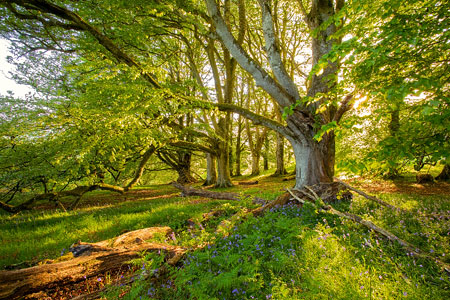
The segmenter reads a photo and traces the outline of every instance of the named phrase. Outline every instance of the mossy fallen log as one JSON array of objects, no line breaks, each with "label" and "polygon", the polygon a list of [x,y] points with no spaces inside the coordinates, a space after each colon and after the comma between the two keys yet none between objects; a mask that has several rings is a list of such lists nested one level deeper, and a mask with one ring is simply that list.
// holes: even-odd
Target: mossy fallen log
[{"label": "mossy fallen log", "polygon": [[47,289],[56,286],[60,288],[64,286],[68,286],[99,275],[119,270],[125,266],[129,265],[131,260],[139,257],[139,253],[144,251],[159,252],[164,253],[166,262],[170,265],[175,265],[182,257],[186,250],[180,247],[161,243],[145,242],[159,234],[165,236],[173,232],[170,227],[151,227],[126,233],[116,238],[95,243],[85,243],[79,242],[71,247],[72,255],[68,260],[62,261],[54,260],[47,263],[24,269],[8,271],[0,271],[0,299],[21,299],[27,295]]}]

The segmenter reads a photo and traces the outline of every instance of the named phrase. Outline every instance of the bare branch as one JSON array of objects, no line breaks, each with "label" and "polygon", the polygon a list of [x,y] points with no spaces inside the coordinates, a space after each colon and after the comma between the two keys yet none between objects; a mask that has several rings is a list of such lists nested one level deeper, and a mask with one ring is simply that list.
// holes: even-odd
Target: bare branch
[{"label": "bare branch", "polygon": [[267,56],[272,70],[276,78],[281,85],[288,94],[295,99],[301,99],[297,88],[292,79],[288,74],[286,70],[280,54],[279,45],[278,39],[275,33],[274,28],[273,19],[271,9],[271,0],[259,0],[260,5],[262,10],[262,24],[266,47]]},{"label": "bare branch", "polygon": [[230,52],[243,69],[249,73],[254,77],[256,84],[262,88],[270,95],[283,107],[289,106],[294,103],[295,103],[296,99],[292,97],[267,73],[258,63],[254,61],[242,47],[238,43],[231,33],[219,11],[215,0],[205,0],[210,15],[215,26],[216,31],[224,45]]},{"label": "bare branch", "polygon": [[236,113],[252,121],[254,125],[261,125],[273,130],[279,133],[284,136],[290,136],[292,135],[291,131],[287,129],[284,125],[266,117],[256,114],[249,110],[233,104],[212,104],[222,111],[227,111]]}]

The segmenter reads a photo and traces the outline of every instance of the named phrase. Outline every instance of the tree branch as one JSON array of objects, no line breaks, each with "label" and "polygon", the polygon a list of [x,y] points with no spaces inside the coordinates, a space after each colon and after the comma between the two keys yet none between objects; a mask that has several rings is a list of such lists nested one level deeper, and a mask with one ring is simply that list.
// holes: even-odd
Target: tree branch
[{"label": "tree branch", "polygon": [[262,88],[278,102],[283,107],[289,106],[297,100],[289,95],[264,69],[248,55],[248,54],[238,43],[231,33],[219,11],[215,0],[205,0],[209,13],[215,26],[216,32],[225,46],[243,69],[249,73],[254,77],[256,84]]},{"label": "tree branch", "polygon": [[150,83],[154,88],[161,88],[160,84],[156,80],[152,75],[144,71],[143,67],[139,64],[129,55],[123,51],[109,38],[96,28],[85,21],[82,17],[66,8],[57,5],[44,0],[7,0],[3,3],[14,3],[28,10],[35,10],[44,13],[48,13],[56,16],[68,21],[70,21],[77,25],[80,29],[88,32],[104,47],[117,59],[131,67],[137,68],[141,73],[144,79]]},{"label": "tree branch", "polygon": [[156,146],[151,145],[149,149],[143,154],[142,159],[137,169],[134,177],[128,184],[125,188],[124,190],[127,191],[134,187],[138,182],[142,176],[143,172],[144,172],[145,166],[152,155],[156,150]]},{"label": "tree branch", "polygon": [[280,52],[278,39],[275,33],[274,28],[273,19],[271,11],[271,0],[259,0],[260,5],[262,10],[262,25],[265,41],[266,47],[266,51],[271,68],[276,78],[281,85],[284,89],[292,98],[297,99],[301,99],[297,88],[292,79],[288,74],[282,61]]},{"label": "tree branch", "polygon": [[86,193],[98,189],[102,190],[106,190],[116,192],[123,194],[124,193],[124,189],[120,187],[102,183],[89,186],[80,186],[75,188],[71,190],[58,192],[48,193],[37,195],[26,201],[16,206],[13,206],[0,201],[0,208],[10,213],[17,213],[21,211],[27,210],[31,210],[34,203],[38,201],[46,200],[53,201],[57,201],[58,198],[71,196],[79,198],[76,202]]},{"label": "tree branch", "polygon": [[180,141],[175,141],[168,144],[175,147],[182,148],[197,151],[201,151],[215,155],[218,155],[217,151],[207,146],[196,143],[186,141],[178,140]]},{"label": "tree branch", "polygon": [[269,128],[285,136],[290,136],[292,135],[291,131],[287,129],[284,125],[268,118],[257,114],[249,110],[233,104],[212,104],[215,106],[221,111],[227,111],[236,113],[252,121],[254,125],[261,125]]},{"label": "tree branch", "polygon": [[351,101],[353,98],[353,94],[348,94],[341,103],[340,106],[335,114],[333,118],[333,121],[335,121],[338,123],[346,112],[352,108],[352,104]]}]

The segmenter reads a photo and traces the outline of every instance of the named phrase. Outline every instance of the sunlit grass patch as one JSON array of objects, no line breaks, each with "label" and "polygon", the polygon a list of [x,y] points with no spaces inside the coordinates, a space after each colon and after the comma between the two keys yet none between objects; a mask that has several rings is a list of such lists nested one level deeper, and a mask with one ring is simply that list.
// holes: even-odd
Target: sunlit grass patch
[{"label": "sunlit grass patch", "polygon": [[68,249],[71,244],[79,240],[86,242],[94,242],[115,237],[125,230],[134,230],[147,227],[163,225],[170,226],[176,230],[182,227],[189,218],[198,216],[227,201],[209,201],[192,205],[189,198],[171,197],[173,198],[156,199],[144,201],[130,201],[104,207],[87,207],[71,212],[51,211],[37,212],[26,212],[14,217],[8,217],[0,220],[0,267],[25,261],[49,258],[55,258]]}]

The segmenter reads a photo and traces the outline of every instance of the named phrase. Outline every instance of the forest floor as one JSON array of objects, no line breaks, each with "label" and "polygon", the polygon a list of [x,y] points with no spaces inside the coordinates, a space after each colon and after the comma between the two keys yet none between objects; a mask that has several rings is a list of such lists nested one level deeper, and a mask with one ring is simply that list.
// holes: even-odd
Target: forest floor
[{"label": "forest floor", "polygon": [[[52,289],[36,295],[35,299],[69,299],[73,296],[105,287],[123,276],[133,274],[138,278],[129,285],[109,289],[105,297],[113,299],[240,299],[450,299],[450,277],[432,261],[413,257],[399,246],[356,224],[307,207],[292,206],[274,209],[259,218],[238,216],[242,212],[256,207],[249,198],[238,201],[214,200],[197,197],[179,197],[179,191],[169,185],[157,185],[136,188],[125,195],[102,192],[95,192],[85,196],[75,211],[63,212],[47,204],[42,205],[35,210],[12,216],[2,215],[0,222],[0,269],[32,266],[46,260],[55,259],[65,254],[72,243],[78,241],[95,242],[115,237],[124,232],[154,226],[170,226],[175,232],[176,239],[163,241],[191,250],[182,263],[157,280],[142,275],[159,268],[163,260],[153,255],[145,255],[126,270],[85,280],[70,288]],[[351,203],[335,203],[336,208],[358,214],[447,263],[450,263],[450,185],[444,182],[416,184],[410,177],[397,182],[371,178],[357,178],[346,182],[391,204],[407,210],[407,214],[390,211],[357,195]],[[252,178],[240,177],[236,181],[259,180],[256,185],[237,185],[228,189],[214,189],[218,191],[230,191],[272,200],[293,185],[293,181],[284,181],[278,177],[261,176]],[[212,211],[222,211],[219,216],[206,220],[203,215]],[[438,217],[424,217],[422,212],[435,213]]]}]

